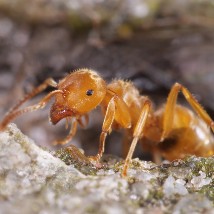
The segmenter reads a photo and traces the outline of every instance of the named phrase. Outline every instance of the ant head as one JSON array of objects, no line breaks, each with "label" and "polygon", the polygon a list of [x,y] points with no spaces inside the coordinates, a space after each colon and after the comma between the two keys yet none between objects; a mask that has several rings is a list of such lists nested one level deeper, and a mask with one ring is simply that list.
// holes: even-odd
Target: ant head
[{"label": "ant head", "polygon": [[71,116],[80,116],[92,110],[98,106],[104,98],[106,93],[106,84],[104,80],[95,72],[91,70],[87,69],[81,69],[74,72],[69,75],[59,82],[58,89],[62,90],[64,94],[57,94],[55,102],[52,107],[50,116],[52,123],[56,123],[60,120],[66,117]]}]

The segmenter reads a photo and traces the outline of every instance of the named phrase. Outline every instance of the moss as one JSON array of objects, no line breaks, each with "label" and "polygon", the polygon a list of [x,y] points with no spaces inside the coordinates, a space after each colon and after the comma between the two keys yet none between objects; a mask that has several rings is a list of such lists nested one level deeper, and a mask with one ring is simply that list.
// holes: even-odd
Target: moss
[{"label": "moss", "polygon": [[154,190],[150,190],[148,195],[146,199],[145,198],[141,198],[139,201],[139,206],[147,207],[149,205],[147,204],[154,205],[160,202],[164,198],[164,194],[163,193],[162,188],[155,188]]},{"label": "moss", "polygon": [[124,164],[123,161],[120,161],[116,163],[115,164],[112,169],[115,171],[113,172],[117,172],[121,171],[121,167],[122,168]]},{"label": "moss", "polygon": [[96,211],[98,211],[95,207],[91,206],[90,206],[85,209],[85,213],[90,214],[94,214],[99,213]]},{"label": "moss", "polygon": [[213,184],[211,185],[207,185],[203,186],[199,192],[200,193],[201,193],[209,198],[213,203],[214,205],[214,191]]},{"label": "moss", "polygon": [[214,173],[214,157],[204,158],[200,158],[199,160],[195,161],[193,161],[193,158],[195,157],[192,157],[187,160],[188,162],[192,162],[191,165],[191,173],[196,176],[199,176],[201,171],[205,173],[207,177],[212,177],[212,176]]},{"label": "moss", "polygon": [[86,175],[96,175],[97,169],[89,160],[85,155],[81,153],[79,149],[72,145],[71,146],[61,149],[55,152],[54,156],[58,157],[60,159],[67,165],[73,165],[81,172]]},{"label": "moss", "polygon": [[152,196],[152,198],[156,199],[154,200],[159,200],[163,198],[164,196],[162,189],[163,188],[159,188],[155,190],[156,191],[151,192],[150,196]]},{"label": "moss", "polygon": [[134,160],[131,161],[131,167],[136,169],[141,168],[141,164],[139,160],[134,159]]}]

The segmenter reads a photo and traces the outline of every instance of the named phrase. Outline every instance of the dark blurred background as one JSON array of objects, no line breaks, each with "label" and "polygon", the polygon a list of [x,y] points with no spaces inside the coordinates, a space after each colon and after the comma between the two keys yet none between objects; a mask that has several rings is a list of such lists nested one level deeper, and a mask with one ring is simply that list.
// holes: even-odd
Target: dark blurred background
[{"label": "dark blurred background", "polygon": [[[36,0],[32,1],[24,0],[0,0],[0,118],[27,92],[44,81],[48,77],[52,77],[57,81],[65,76],[74,69],[86,67],[98,71],[107,82],[115,78],[119,78],[132,80],[142,94],[149,95],[156,106],[163,104],[173,83],[178,82],[182,83],[193,93],[214,119],[214,4],[212,0],[197,1],[193,0],[186,1],[180,0],[76,0]],[[50,104],[43,110],[24,115],[15,121],[20,129],[26,134],[35,140],[37,144],[44,146],[50,146],[52,141],[65,137],[67,132],[64,127],[64,120],[56,126],[49,125],[48,117]],[[98,148],[99,135],[103,118],[99,108],[90,114],[90,123],[86,130],[79,129],[72,143],[84,149],[90,155],[95,154]],[[108,137],[107,153],[121,155],[121,133],[117,132]],[[51,90],[49,89],[28,103],[34,103]],[[186,104],[182,96],[180,102]]]}]

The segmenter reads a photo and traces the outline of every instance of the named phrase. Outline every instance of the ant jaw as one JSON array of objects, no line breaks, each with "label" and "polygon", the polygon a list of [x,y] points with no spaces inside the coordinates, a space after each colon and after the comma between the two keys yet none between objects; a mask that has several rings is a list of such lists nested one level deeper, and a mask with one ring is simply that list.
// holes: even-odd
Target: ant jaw
[{"label": "ant jaw", "polygon": [[73,112],[72,110],[62,106],[54,105],[53,105],[50,111],[50,121],[53,125],[57,124],[60,120],[64,118],[71,117],[75,116],[74,110]]}]

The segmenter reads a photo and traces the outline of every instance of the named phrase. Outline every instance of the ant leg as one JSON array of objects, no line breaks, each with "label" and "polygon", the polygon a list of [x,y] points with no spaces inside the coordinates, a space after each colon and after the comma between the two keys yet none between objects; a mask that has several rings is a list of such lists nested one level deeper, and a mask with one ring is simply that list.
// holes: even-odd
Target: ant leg
[{"label": "ant leg", "polygon": [[80,150],[81,149],[79,149],[73,145],[69,145],[69,146],[64,149],[71,155],[71,156],[74,161],[81,164],[82,165],[90,165],[91,163],[87,156],[84,155]]},{"label": "ant leg", "polygon": [[102,156],[104,152],[105,142],[106,137],[109,132],[111,132],[111,127],[115,117],[115,100],[114,96],[109,102],[107,108],[104,119],[102,127],[102,132],[100,136],[100,141],[99,148],[98,152],[96,156],[92,156],[89,158],[93,160],[91,161],[95,161],[98,162]]},{"label": "ant leg", "polygon": [[162,158],[161,153],[157,150],[156,149],[152,151],[152,156],[154,163],[157,163],[155,164],[160,165],[162,162]]},{"label": "ant leg", "polygon": [[127,176],[127,172],[129,164],[133,155],[134,151],[138,141],[142,136],[146,122],[148,116],[151,108],[151,102],[150,100],[146,100],[141,111],[141,113],[137,123],[134,129],[133,139],[127,156],[125,160],[125,162],[122,173],[122,176],[125,177]]},{"label": "ant leg", "polygon": [[58,93],[62,93],[62,91],[60,90],[56,90],[51,92],[47,95],[37,104],[30,106],[24,108],[20,110],[17,110],[18,107],[13,108],[13,111],[10,111],[4,118],[0,124],[0,130],[3,130],[12,120],[21,115],[28,112],[36,111],[36,110],[44,108],[45,106],[51,98],[53,96]]},{"label": "ant leg", "polygon": [[125,131],[123,135],[122,144],[122,156],[124,159],[127,155],[130,147],[131,140],[127,131]]},{"label": "ant leg", "polygon": [[43,83],[37,87],[31,92],[27,94],[13,107],[7,112],[3,120],[0,124],[0,130],[3,130],[7,125],[10,121],[16,117],[12,116],[21,105],[30,99],[46,89],[48,86],[57,87],[57,83],[51,78],[47,78],[49,79],[46,79],[44,83]]},{"label": "ant leg", "polygon": [[181,91],[187,101],[191,106],[195,112],[199,115],[210,128],[211,126],[211,128],[214,133],[214,122],[203,108],[194,97],[187,88],[178,83],[175,83],[172,88],[168,96],[164,114],[163,125],[163,131],[161,139],[161,141],[165,139],[167,137],[171,130],[173,122],[173,118],[176,105],[177,97],[179,92]]},{"label": "ant leg", "polygon": [[55,145],[62,145],[67,144],[70,140],[71,142],[71,140],[76,133],[77,129],[77,121],[76,118],[73,122],[72,121],[71,128],[69,132],[69,133],[66,138],[62,140],[58,140],[53,143]]},{"label": "ant leg", "polygon": [[81,127],[84,128],[88,125],[89,121],[89,117],[88,114],[84,114],[86,115],[83,115],[84,119],[84,122],[82,117],[78,118],[77,119],[78,122]]},{"label": "ant leg", "polygon": [[32,91],[24,96],[20,101],[19,99],[19,102],[6,113],[9,114],[17,109],[24,103],[41,92],[45,90],[48,86],[51,86],[56,88],[57,87],[57,83],[51,78],[49,78],[45,80],[44,83],[43,83],[37,87]]}]

